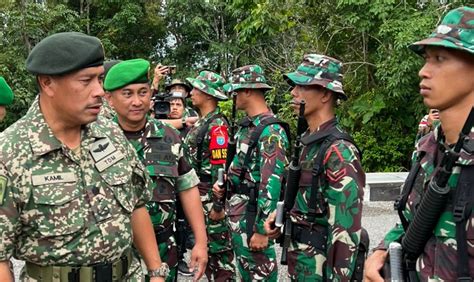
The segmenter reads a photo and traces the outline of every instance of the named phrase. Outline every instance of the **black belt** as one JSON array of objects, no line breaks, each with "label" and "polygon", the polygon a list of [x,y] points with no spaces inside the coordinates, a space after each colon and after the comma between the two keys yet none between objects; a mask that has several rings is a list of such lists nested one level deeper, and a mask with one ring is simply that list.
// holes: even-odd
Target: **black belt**
[{"label": "black belt", "polygon": [[109,282],[122,281],[127,273],[132,261],[132,255],[130,250],[127,250],[123,256],[114,262],[96,264],[88,266],[51,266],[53,265],[44,266],[38,265],[30,262],[26,262],[26,272],[29,277],[41,282],[57,281],[72,282]]},{"label": "black belt", "polygon": [[158,232],[155,228],[155,235],[157,243],[158,244],[166,242],[173,234],[173,230],[172,225],[171,225],[167,227],[159,231]]},{"label": "black belt", "polygon": [[322,251],[326,252],[327,242],[327,231],[325,232],[309,229],[311,228],[300,225],[294,224],[293,226],[291,238],[297,242],[305,244],[310,245]]}]

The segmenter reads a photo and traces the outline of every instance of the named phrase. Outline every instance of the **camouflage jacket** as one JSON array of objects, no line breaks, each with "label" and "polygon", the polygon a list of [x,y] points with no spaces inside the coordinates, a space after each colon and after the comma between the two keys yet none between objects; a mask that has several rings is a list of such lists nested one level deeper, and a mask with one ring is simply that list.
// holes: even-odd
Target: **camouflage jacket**
[{"label": "camouflage jacket", "polygon": [[146,205],[151,217],[155,230],[161,231],[165,228],[171,227],[176,218],[176,197],[177,193],[192,188],[198,184],[199,180],[195,172],[187,162],[183,156],[182,144],[178,131],[171,126],[156,119],[152,118],[148,118],[145,128],[138,132],[125,132],[126,137],[131,143],[135,149],[139,158],[144,164],[152,180],[153,194],[151,201]]},{"label": "camouflage jacket", "polygon": [[[290,213],[292,221],[297,224],[309,227],[314,223],[313,229],[320,231],[327,232],[326,263],[326,277],[330,280],[350,280],[354,268],[358,245],[360,240],[363,191],[365,184],[365,174],[362,168],[356,147],[348,141],[342,140],[336,140],[330,146],[323,159],[324,171],[324,181],[317,191],[319,195],[317,203],[309,203],[312,185],[312,169],[321,144],[316,142],[304,147],[300,155],[301,173],[299,187],[294,206]],[[302,138],[336,128],[341,131],[335,118],[321,125],[318,131],[314,133],[306,132]],[[316,208],[317,216],[314,222],[310,222],[308,216],[309,205]],[[325,277],[321,272],[320,276]]]},{"label": "camouflage jacket", "polygon": [[16,258],[42,265],[86,265],[118,259],[125,250],[131,247],[132,241],[131,214],[138,207],[144,206],[151,196],[149,179],[135,153],[117,126],[105,118],[100,118],[95,122],[82,126],[80,150],[71,150],[55,138],[42,113],[37,99],[33,103],[26,115],[2,133],[0,139],[0,261],[9,259],[13,254]]},{"label": "camouflage jacket", "polygon": [[[265,128],[260,136],[257,147],[252,153],[248,171],[245,175],[245,180],[258,184],[258,201],[257,216],[254,231],[262,234],[266,234],[263,225],[268,215],[276,209],[276,204],[279,199],[285,167],[287,163],[286,152],[289,146],[289,142],[284,129],[278,124],[272,124]],[[238,187],[240,183],[239,177],[244,160],[248,147],[250,137],[252,133],[262,120],[275,115],[269,111],[251,118],[247,117],[240,123],[240,127],[236,135],[236,154],[229,168],[228,175],[230,181],[233,187]],[[247,195],[238,194],[234,194],[229,191],[231,196],[228,202],[228,214],[231,216],[244,215],[249,198]]]},{"label": "camouflage jacket", "polygon": [[[218,106],[216,109],[197,121],[193,128],[188,133],[184,142],[184,154],[186,159],[197,172],[200,178],[206,177],[209,178],[207,185],[199,185],[202,186],[207,186],[201,188],[201,196],[212,193],[212,189],[210,189],[217,179],[217,170],[224,167],[226,158],[228,139],[227,131],[228,123],[224,117],[214,117],[222,112]],[[203,126],[210,121],[202,143],[198,145],[197,137]],[[198,172],[198,165],[197,156],[198,146],[202,146],[202,160],[200,169]],[[205,180],[201,179],[201,183]]]},{"label": "camouflage jacket", "polygon": [[[423,254],[418,258],[417,265],[421,281],[452,281],[456,280],[458,259],[456,245],[456,229],[452,211],[452,206],[447,205],[438,222],[434,230],[434,235],[425,246]],[[415,180],[415,184],[409,197],[404,212],[405,217],[410,221],[413,219],[415,207],[421,202],[421,196],[418,191],[426,190],[430,181],[438,169],[436,167],[442,158],[438,148],[446,146],[442,138],[438,138],[440,133],[439,125],[435,130],[424,137],[418,142],[416,153],[413,159],[414,163],[418,154],[422,155],[421,162],[421,181]],[[448,184],[452,191],[455,191],[458,179],[461,171],[461,167],[466,166],[474,165],[474,155],[462,149],[460,156],[449,180]],[[466,226],[468,243],[469,263],[469,268],[473,276],[474,262],[474,214],[472,211],[470,217]],[[398,224],[388,232],[383,240],[376,249],[381,249],[386,250],[391,242],[395,241],[399,241],[404,234],[404,230],[402,224]],[[470,141],[474,139],[474,127],[469,136]],[[418,187],[415,185],[421,185],[424,187]]]}]

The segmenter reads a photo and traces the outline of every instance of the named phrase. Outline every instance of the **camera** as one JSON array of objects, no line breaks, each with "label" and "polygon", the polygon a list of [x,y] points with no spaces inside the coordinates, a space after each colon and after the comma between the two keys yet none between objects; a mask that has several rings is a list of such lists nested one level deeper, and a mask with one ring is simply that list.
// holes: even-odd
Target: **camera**
[{"label": "camera", "polygon": [[[167,119],[170,112],[170,102],[166,99],[172,95],[167,90],[155,93],[152,99],[154,102],[154,108],[153,110],[157,119]],[[171,65],[166,67],[168,67],[168,72],[166,73],[165,80],[165,86],[170,84],[172,82],[173,76],[176,72],[176,65]]]}]

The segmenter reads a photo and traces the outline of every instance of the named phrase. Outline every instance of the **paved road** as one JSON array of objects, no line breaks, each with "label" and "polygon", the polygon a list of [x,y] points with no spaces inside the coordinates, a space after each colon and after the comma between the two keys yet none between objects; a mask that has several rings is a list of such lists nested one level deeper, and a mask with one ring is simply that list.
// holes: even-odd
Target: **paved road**
[{"label": "paved road", "polygon": [[[398,219],[393,209],[393,202],[364,202],[363,221],[363,226],[369,231],[371,248],[378,244],[388,230],[396,223]],[[286,266],[281,266],[279,269],[279,281],[287,281],[286,276],[287,272]],[[18,274],[22,266],[22,263],[18,261],[14,261],[15,269],[15,273]],[[192,278],[180,276],[178,281],[192,281]],[[277,247],[278,257],[279,258],[281,253],[281,249]],[[207,281],[205,278],[200,281]],[[18,280],[18,275],[16,275],[16,276]]]}]

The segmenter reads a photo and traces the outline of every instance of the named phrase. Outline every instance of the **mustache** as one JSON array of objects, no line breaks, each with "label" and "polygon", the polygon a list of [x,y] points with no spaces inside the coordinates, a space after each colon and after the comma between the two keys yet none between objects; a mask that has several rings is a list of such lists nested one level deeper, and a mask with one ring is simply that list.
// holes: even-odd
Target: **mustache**
[{"label": "mustache", "polygon": [[305,103],[305,100],[299,100],[301,101],[295,100],[291,100],[290,104],[297,105],[301,105],[299,104]]}]

